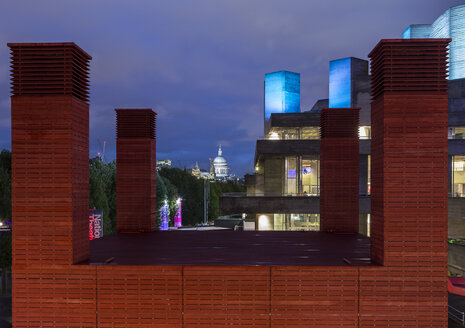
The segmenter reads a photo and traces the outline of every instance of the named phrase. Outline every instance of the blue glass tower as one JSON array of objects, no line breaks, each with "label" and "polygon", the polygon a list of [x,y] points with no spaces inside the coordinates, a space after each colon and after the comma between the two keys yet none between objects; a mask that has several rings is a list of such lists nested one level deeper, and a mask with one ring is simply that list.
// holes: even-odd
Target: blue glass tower
[{"label": "blue glass tower", "polygon": [[272,113],[296,113],[300,112],[300,75],[301,74],[287,71],[280,71],[276,72],[265,74],[265,81],[264,85],[265,93],[264,107],[265,127]]},{"label": "blue glass tower", "polygon": [[429,25],[410,25],[403,33],[403,39],[414,38],[451,38],[452,40],[449,47],[449,78],[450,80],[465,78],[465,5],[459,5],[450,8],[435,20],[433,24]]}]

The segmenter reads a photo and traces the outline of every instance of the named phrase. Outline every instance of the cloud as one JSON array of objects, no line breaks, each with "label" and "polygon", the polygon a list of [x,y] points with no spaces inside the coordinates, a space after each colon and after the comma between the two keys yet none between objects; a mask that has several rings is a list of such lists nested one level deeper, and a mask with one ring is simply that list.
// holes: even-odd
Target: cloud
[{"label": "cloud", "polygon": [[399,37],[406,26],[413,23],[430,23],[446,9],[463,1],[455,0],[359,0],[347,1],[337,0],[317,1],[297,0],[289,2],[274,0],[242,0],[228,1],[206,0],[153,1],[93,0],[69,1],[50,0],[38,1],[17,0],[0,2],[0,93],[0,143],[9,145],[10,131],[8,127],[9,113],[8,68],[9,52],[5,42],[74,41],[94,57],[91,63],[90,150],[99,150],[99,141],[107,140],[107,158],[115,158],[115,119],[114,108],[135,107],[149,107],[158,112],[157,131],[159,157],[168,157],[180,165],[198,162],[208,168],[208,158],[215,155],[220,141],[225,145],[225,155],[233,171],[238,175],[253,170],[255,139],[263,134],[263,79],[266,72],[285,69],[301,73],[301,108],[308,111],[317,99],[328,97],[328,60],[350,56],[365,58],[380,38]]}]

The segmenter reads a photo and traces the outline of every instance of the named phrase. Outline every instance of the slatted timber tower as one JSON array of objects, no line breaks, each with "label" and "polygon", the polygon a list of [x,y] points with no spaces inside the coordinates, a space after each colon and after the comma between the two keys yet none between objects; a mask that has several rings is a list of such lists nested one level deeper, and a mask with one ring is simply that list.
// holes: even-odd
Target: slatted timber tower
[{"label": "slatted timber tower", "polygon": [[[272,327],[422,327],[447,328],[447,112],[448,108],[446,72],[448,39],[410,40],[382,40],[372,52],[372,184],[371,261],[368,254],[369,242],[365,237],[351,233],[305,232],[305,237],[273,237],[276,232],[219,232],[203,231],[198,236],[184,232],[154,232],[155,176],[155,113],[150,109],[117,109],[117,155],[118,231],[147,233],[112,234],[88,243],[88,128],[89,124],[88,89],[88,55],[73,43],[8,44],[12,51],[12,97],[13,321],[13,327],[161,327],[165,328]],[[358,151],[351,140],[348,149],[337,150],[335,139],[340,138],[356,139],[357,109],[332,109],[323,110],[322,135],[323,158],[344,157],[351,166]],[[324,185],[339,188],[336,179],[347,179],[335,170],[322,171]],[[263,243],[274,245],[276,254],[269,254]],[[358,194],[358,180],[354,179],[354,195]],[[352,176],[343,183],[352,187]],[[347,205],[353,200],[345,194]],[[356,210],[348,205],[346,213]],[[355,222],[348,221],[345,229]],[[299,249],[304,255],[294,254]]]},{"label": "slatted timber tower", "polygon": [[15,265],[24,263],[53,264],[77,263],[88,258],[89,252],[87,218],[89,173],[88,166],[89,107],[88,103],[89,73],[89,62],[91,57],[73,43],[28,43],[24,44],[10,43],[12,70],[11,76],[12,134],[12,150],[13,162],[12,173],[14,232],[14,243],[13,248]]},{"label": "slatted timber tower", "polygon": [[330,232],[358,233],[359,201],[358,197],[359,179],[359,140],[358,136],[359,116],[359,108],[323,108],[320,114],[320,131],[321,136],[320,147],[321,172],[320,177],[321,184],[320,201],[320,230]]},{"label": "slatted timber tower", "polygon": [[116,109],[117,134],[117,232],[145,232],[155,230],[156,226],[156,113],[151,109]]},{"label": "slatted timber tower", "polygon": [[[372,302],[361,307],[365,314],[362,318],[363,326],[384,325],[401,325],[405,327],[447,327],[447,181],[447,157],[448,149],[447,136],[448,114],[447,51],[450,39],[417,39],[413,40],[381,40],[371,53],[371,92],[372,96],[371,111],[372,132],[371,151],[372,160],[371,223],[371,255],[373,261],[383,265],[371,279],[365,281],[369,288],[361,290],[361,295]],[[382,317],[381,312],[390,317]]]}]

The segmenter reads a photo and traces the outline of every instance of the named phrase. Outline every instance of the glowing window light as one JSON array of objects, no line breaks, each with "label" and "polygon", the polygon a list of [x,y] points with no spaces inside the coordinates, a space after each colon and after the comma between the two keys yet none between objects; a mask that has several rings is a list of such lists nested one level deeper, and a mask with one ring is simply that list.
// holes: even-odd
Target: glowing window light
[{"label": "glowing window light", "polygon": [[279,136],[278,133],[274,132],[270,134],[269,139],[270,140],[279,140]]},{"label": "glowing window light", "polygon": [[270,221],[268,217],[269,216],[264,215],[260,215],[259,218],[259,230],[270,230]]},{"label": "glowing window light", "polygon": [[168,229],[168,217],[169,211],[168,204],[167,200],[165,200],[163,205],[160,210],[160,217],[161,221],[160,228],[161,231],[167,231]]}]

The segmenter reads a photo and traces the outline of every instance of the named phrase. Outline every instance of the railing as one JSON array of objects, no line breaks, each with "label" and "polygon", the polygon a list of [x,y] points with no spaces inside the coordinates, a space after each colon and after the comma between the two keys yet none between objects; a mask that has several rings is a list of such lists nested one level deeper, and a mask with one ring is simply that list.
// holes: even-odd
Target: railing
[{"label": "railing", "polygon": [[449,305],[448,307],[448,311],[449,317],[453,318],[454,319],[460,323],[465,326],[465,312],[463,312]]},{"label": "railing", "polygon": [[11,268],[2,268],[4,269],[0,269],[0,296],[7,296],[11,295],[12,289],[12,279]]},{"label": "railing", "polygon": [[243,193],[238,192],[234,193],[223,193],[222,196],[229,197],[318,197],[320,196],[316,194],[312,194],[298,193],[300,194],[294,193]]}]

